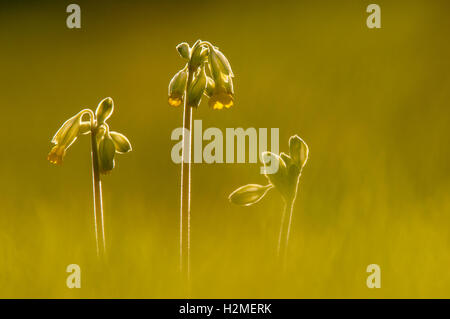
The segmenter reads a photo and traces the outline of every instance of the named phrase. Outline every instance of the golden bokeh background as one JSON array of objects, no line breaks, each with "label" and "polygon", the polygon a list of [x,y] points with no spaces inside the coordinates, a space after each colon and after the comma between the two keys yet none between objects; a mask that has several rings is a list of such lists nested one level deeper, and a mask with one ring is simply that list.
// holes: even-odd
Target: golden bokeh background
[{"label": "golden bokeh background", "polygon": [[[450,125],[449,2],[445,1],[376,1],[381,7],[382,29],[367,29],[366,22],[368,1],[182,1],[115,1],[76,1],[81,7],[82,29],[72,31],[65,26],[67,1],[2,3],[0,13],[1,108],[0,207],[0,298],[184,298],[178,275],[179,167],[171,161],[171,130],[182,125],[182,110],[167,106],[167,84],[184,63],[174,48],[179,42],[205,39],[220,47],[230,60],[235,76],[236,105],[228,111],[211,111],[204,101],[193,116],[203,120],[203,127],[280,128],[280,151],[287,151],[289,136],[299,134],[310,146],[310,158],[302,176],[300,193],[296,206],[286,274],[280,273],[274,259],[282,205],[281,197],[274,191],[255,206],[244,208],[231,205],[226,196],[241,184],[265,182],[257,164],[194,164],[192,170],[192,298],[339,298],[450,297]],[[134,151],[119,158],[114,172],[103,179],[108,261],[99,266],[95,253],[89,138],[83,137],[72,146],[60,168],[46,161],[52,135],[64,121],[84,107],[94,108],[106,95],[114,98],[116,109],[109,123],[113,129],[128,135]],[[81,289],[66,288],[66,265],[79,263],[82,273]],[[366,288],[366,266],[373,263],[380,264],[382,289]]]}]

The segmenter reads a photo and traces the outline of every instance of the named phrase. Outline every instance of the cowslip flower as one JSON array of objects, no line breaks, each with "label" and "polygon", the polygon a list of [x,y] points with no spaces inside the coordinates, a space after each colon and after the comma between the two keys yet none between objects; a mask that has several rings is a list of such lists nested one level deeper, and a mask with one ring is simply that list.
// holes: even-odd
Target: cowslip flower
[{"label": "cowslip flower", "polygon": [[234,102],[234,93],[232,80],[234,76],[229,62],[220,50],[207,41],[197,40],[191,48],[187,42],[179,43],[176,48],[179,54],[186,62],[182,69],[177,72],[170,81],[168,89],[168,102],[170,106],[177,107],[183,105],[183,142],[181,168],[181,180],[180,225],[180,269],[186,282],[189,282],[190,226],[190,212],[191,156],[191,127],[193,120],[193,110],[200,106],[202,101],[207,99],[212,109],[218,109],[230,108]]},{"label": "cowslip flower", "polygon": [[90,123],[83,122],[84,125],[82,125],[82,117],[84,113],[83,110],[76,115],[66,121],[56,133],[51,141],[54,145],[48,155],[48,160],[54,164],[61,165],[67,149],[72,145],[81,133],[85,133],[85,130],[90,130]]},{"label": "cowslip flower", "polygon": [[209,66],[213,80],[209,82],[212,87],[208,90],[210,95],[209,106],[215,109],[229,108],[234,105],[233,73],[230,65],[226,57],[215,47],[209,45],[210,50],[209,57]]},{"label": "cowslip flower", "polygon": [[209,82],[211,86],[208,90],[208,95],[210,98],[208,102],[209,106],[214,109],[220,110],[224,108],[229,108],[233,106],[234,102],[234,95],[233,84],[231,78],[232,77],[228,77],[228,82],[221,81],[217,81]]},{"label": "cowslip flower", "polygon": [[[114,111],[114,104],[112,98],[105,98],[99,104],[95,112],[89,109],[84,109],[77,114],[66,121],[58,130],[51,141],[54,145],[49,153],[47,158],[51,163],[61,165],[67,150],[77,139],[81,135],[91,135],[91,145],[92,165],[94,192],[94,213],[97,253],[100,257],[100,250],[104,254],[106,249],[105,238],[101,186],[101,174],[109,174],[115,166],[115,154],[121,154],[129,152],[132,150],[131,144],[124,134],[116,132],[110,131],[107,121]],[[83,116],[89,116],[89,121],[83,121]],[[98,244],[101,240],[102,244]]]},{"label": "cowslip flower", "polygon": [[180,106],[183,102],[184,96],[184,92],[186,88],[187,76],[187,71],[184,69],[178,72],[172,79],[169,84],[169,94],[168,101],[169,105],[176,107]]},{"label": "cowslip flower", "polygon": [[174,75],[169,84],[168,104],[172,106],[177,107],[182,105],[186,98],[189,106],[197,107],[201,103],[202,95],[204,95],[209,99],[208,103],[211,108],[216,110],[227,109],[234,105],[234,96],[233,79],[234,75],[228,60],[220,50],[207,41],[198,40],[191,48],[188,44],[184,42],[177,45],[177,50],[181,56],[189,62],[179,71]]}]

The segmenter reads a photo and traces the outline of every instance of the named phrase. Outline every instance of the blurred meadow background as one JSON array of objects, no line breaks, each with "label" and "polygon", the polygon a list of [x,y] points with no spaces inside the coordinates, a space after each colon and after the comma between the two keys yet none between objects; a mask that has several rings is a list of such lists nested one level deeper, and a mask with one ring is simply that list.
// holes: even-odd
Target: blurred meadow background
[{"label": "blurred meadow background", "polygon": [[[212,111],[204,101],[194,115],[206,127],[280,128],[280,151],[288,151],[288,137],[298,133],[310,146],[310,158],[304,170],[294,216],[287,271],[282,275],[276,267],[275,254],[283,199],[274,191],[253,207],[244,208],[231,205],[226,198],[239,185],[265,182],[257,164],[194,164],[192,168],[192,296],[198,298],[339,298],[450,297],[450,84],[449,1],[376,1],[381,7],[382,29],[367,29],[367,1],[153,1],[80,1],[82,29],[66,28],[66,6],[72,2],[19,1],[1,4],[0,17],[1,60],[0,95],[2,148],[0,162],[0,298],[183,298],[178,272],[180,166],[171,162],[171,131],[182,124],[182,110],[167,105],[167,85],[184,63],[174,48],[182,41],[208,40],[220,47],[230,61],[235,75],[236,106],[226,111]],[[115,111],[109,122],[114,129],[128,135],[134,152],[118,157],[114,173],[103,178],[103,185],[108,257],[107,265],[99,265],[95,253],[89,137],[81,138],[71,147],[61,168],[51,165],[46,159],[52,137],[61,124],[84,107],[95,108],[100,100],[109,95],[115,100]],[[81,290],[66,288],[67,264],[79,264],[82,272]],[[381,289],[366,288],[366,266],[373,263],[381,265]]]}]

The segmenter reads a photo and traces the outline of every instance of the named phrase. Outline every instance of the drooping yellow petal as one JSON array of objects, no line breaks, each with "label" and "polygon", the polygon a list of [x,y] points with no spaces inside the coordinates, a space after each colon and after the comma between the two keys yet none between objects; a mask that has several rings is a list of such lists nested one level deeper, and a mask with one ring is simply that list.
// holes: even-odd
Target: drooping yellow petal
[{"label": "drooping yellow petal", "polygon": [[220,110],[224,108],[229,108],[234,105],[233,104],[233,96],[230,94],[225,93],[227,92],[215,92],[209,101],[209,105],[214,109]]},{"label": "drooping yellow petal", "polygon": [[213,109],[215,109],[219,110],[223,109],[223,107],[224,105],[220,102],[218,101],[214,104]]},{"label": "drooping yellow petal", "polygon": [[182,99],[178,97],[169,97],[168,100],[169,105],[174,106],[172,107],[177,107],[181,105],[182,101]]},{"label": "drooping yellow petal", "polygon": [[228,108],[232,107],[234,104],[235,103],[231,100],[228,104],[225,104],[225,107]]},{"label": "drooping yellow petal", "polygon": [[59,145],[55,145],[51,150],[47,158],[50,163],[58,165],[61,165],[64,157],[65,155],[65,149],[64,147]]}]

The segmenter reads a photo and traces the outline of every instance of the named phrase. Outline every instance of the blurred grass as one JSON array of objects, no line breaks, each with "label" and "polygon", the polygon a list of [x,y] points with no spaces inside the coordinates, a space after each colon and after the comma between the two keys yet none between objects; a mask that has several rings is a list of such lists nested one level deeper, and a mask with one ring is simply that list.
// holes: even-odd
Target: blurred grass
[{"label": "blurred grass", "polygon": [[[3,153],[0,159],[0,297],[49,298],[145,298],[182,297],[177,274],[179,194],[179,167],[170,161],[170,131],[181,125],[182,111],[167,107],[167,82],[183,64],[174,48],[181,41],[209,40],[221,48],[234,66],[236,97],[235,107],[227,112],[212,112],[204,103],[194,115],[203,120],[203,127],[280,127],[280,151],[286,151],[289,135],[298,134],[311,146],[310,160],[303,173],[300,196],[296,205],[287,275],[282,276],[274,268],[275,249],[282,202],[275,192],[254,207],[240,208],[227,203],[228,194],[243,183],[264,183],[257,164],[193,165],[192,233],[193,297],[260,297],[313,298],[450,297],[449,252],[450,197],[449,168],[450,112],[448,108],[450,79],[447,1],[378,1],[382,10],[382,30],[369,30],[365,25],[365,1],[300,1],[279,3],[231,2],[224,4],[205,2],[77,2],[82,8],[82,30],[68,30],[65,26],[65,4],[25,2],[1,5],[0,26],[2,72],[0,102],[3,120],[0,129]],[[89,150],[89,139],[81,139],[70,149],[63,167],[52,167],[46,160],[50,139],[61,123],[84,106],[95,107],[101,97],[112,96],[117,106],[110,125],[130,137],[134,151],[118,159],[116,171],[103,181],[109,259],[107,267],[98,267],[95,256]],[[82,289],[72,291],[65,286],[67,264],[78,263],[82,270]],[[371,290],[366,287],[366,267],[373,262],[382,266],[382,289]]]}]

